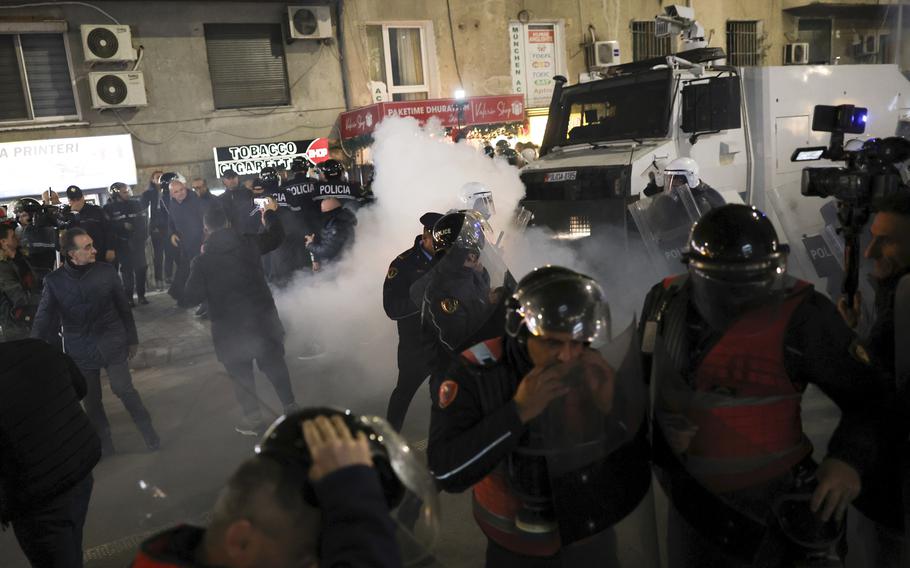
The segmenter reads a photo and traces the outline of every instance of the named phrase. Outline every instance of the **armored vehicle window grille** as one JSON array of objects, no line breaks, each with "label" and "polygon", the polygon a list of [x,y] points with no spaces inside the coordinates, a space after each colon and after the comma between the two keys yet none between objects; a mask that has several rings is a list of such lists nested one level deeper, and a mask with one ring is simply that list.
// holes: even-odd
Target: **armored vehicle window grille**
[{"label": "armored vehicle window grille", "polygon": [[0,124],[26,122],[49,122],[79,119],[79,114],[74,91],[67,46],[63,33],[23,33],[19,34],[0,34]]},{"label": "armored vehicle window grille", "polygon": [[655,23],[652,19],[645,21],[632,21],[631,26],[633,45],[633,61],[639,61],[669,55],[672,53],[670,37],[656,37],[655,32]]},{"label": "armored vehicle window grille", "polygon": [[728,64],[735,66],[756,66],[762,63],[762,38],[759,21],[728,21],[726,25],[726,48]]},{"label": "armored vehicle window grille", "polygon": [[285,54],[281,28],[279,24],[204,24],[205,38],[215,109],[287,105],[291,103]]}]

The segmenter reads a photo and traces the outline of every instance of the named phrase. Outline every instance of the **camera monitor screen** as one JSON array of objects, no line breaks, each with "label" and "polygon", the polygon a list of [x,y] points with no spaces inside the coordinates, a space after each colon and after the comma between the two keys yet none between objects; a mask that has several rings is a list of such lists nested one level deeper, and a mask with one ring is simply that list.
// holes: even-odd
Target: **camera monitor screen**
[{"label": "camera monitor screen", "polygon": [[822,159],[827,148],[823,146],[817,147],[809,147],[796,149],[791,156],[791,162],[798,162],[819,160]]}]

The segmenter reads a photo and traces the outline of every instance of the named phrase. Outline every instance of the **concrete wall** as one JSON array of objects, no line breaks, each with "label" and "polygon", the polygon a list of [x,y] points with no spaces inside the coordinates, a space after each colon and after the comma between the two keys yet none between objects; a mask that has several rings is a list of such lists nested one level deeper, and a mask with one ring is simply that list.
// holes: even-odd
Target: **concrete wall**
[{"label": "concrete wall", "polygon": [[[269,141],[308,139],[328,135],[339,113],[344,110],[341,73],[335,44],[322,47],[314,41],[297,41],[285,47],[289,83],[291,84],[291,106],[232,110],[215,110],[207,61],[203,23],[280,23],[285,13],[285,2],[98,2],[94,4],[132,28],[134,46],[143,45],[144,53],[140,68],[144,73],[149,106],[135,110],[119,110],[119,115],[134,133],[134,148],[141,185],[153,169],[175,169],[189,176],[204,176],[214,181],[213,147]],[[92,109],[87,73],[91,70],[83,61],[80,24],[110,24],[110,20],[94,10],[79,6],[2,10],[0,16],[7,20],[29,18],[66,19],[73,71],[84,124],[66,128],[0,130],[0,141],[9,141],[125,133],[126,129],[111,111],[98,112]]]}]

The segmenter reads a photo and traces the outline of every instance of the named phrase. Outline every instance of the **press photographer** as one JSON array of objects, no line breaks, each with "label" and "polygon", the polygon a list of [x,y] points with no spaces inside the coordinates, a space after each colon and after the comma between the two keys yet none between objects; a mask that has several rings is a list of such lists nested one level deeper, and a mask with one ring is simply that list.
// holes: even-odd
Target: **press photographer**
[{"label": "press photographer", "polygon": [[793,154],[793,161],[823,158],[846,162],[846,167],[808,168],[803,169],[802,192],[805,196],[834,197],[837,201],[838,218],[845,245],[843,297],[838,301],[838,309],[848,325],[855,329],[860,322],[861,295],[858,290],[859,272],[860,235],[873,212],[870,243],[862,255],[872,262],[870,279],[875,291],[875,317],[867,334],[855,346],[856,356],[879,369],[890,390],[896,391],[897,408],[882,410],[892,416],[882,435],[883,449],[874,467],[869,467],[863,483],[865,490],[855,504],[869,519],[860,519],[860,533],[865,541],[866,556],[864,566],[901,567],[901,552],[907,542],[906,536],[909,495],[901,488],[902,480],[910,471],[897,457],[906,454],[910,426],[908,422],[906,384],[900,377],[903,372],[897,364],[899,338],[895,332],[895,320],[908,309],[907,300],[898,296],[899,283],[910,271],[910,142],[901,137],[844,142],[844,133],[861,134],[865,129],[867,109],[846,105],[837,107],[817,106],[813,118],[813,130],[832,132],[829,148],[800,148]]},{"label": "press photographer", "polygon": [[33,198],[24,198],[17,201],[14,208],[15,215],[20,226],[15,231],[20,240],[22,252],[27,259],[32,268],[40,286],[45,276],[56,267],[58,242],[57,235],[57,228],[60,223],[60,207],[52,205],[43,205]]}]

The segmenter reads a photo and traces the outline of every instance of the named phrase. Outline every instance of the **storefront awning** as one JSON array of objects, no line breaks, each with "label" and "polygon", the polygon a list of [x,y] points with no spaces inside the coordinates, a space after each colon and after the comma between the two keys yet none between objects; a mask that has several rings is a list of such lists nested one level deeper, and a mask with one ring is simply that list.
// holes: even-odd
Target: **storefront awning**
[{"label": "storefront awning", "polygon": [[[458,113],[455,98],[445,99],[386,102],[371,105],[340,114],[341,137],[345,140],[370,135],[382,119],[388,116],[412,117],[423,123],[433,117],[439,119],[444,127],[455,127],[459,126]],[[466,99],[460,127],[521,122],[525,122],[525,110],[524,95],[512,95],[471,97]]]}]

